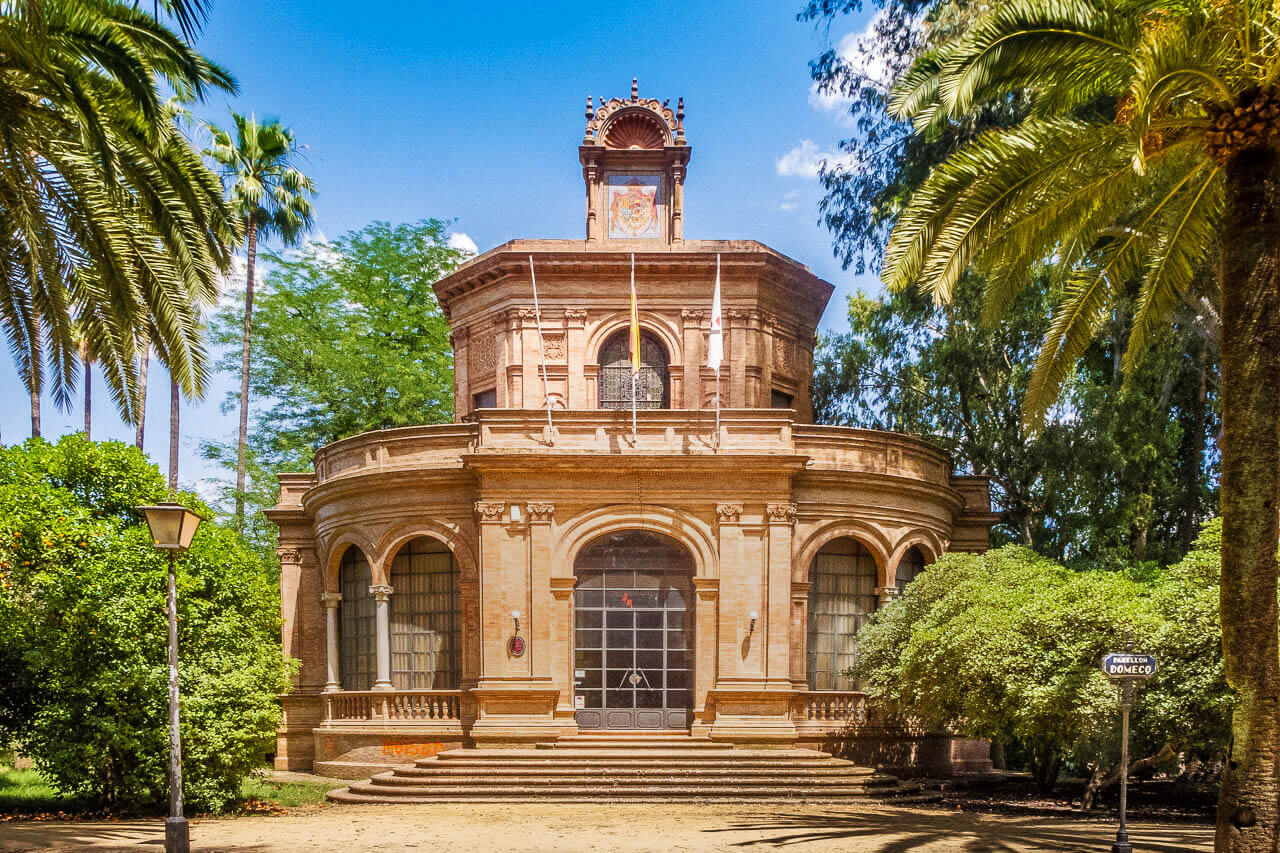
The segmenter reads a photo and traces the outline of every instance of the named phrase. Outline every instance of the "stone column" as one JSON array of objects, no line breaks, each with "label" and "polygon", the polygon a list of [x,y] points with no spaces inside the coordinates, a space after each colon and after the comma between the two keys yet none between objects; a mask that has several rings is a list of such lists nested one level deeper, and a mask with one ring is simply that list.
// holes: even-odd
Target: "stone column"
[{"label": "stone column", "polygon": [[472,403],[470,389],[469,366],[469,334],[467,329],[463,327],[456,330],[451,334],[451,342],[454,354],[455,392],[455,421],[472,411]]},{"label": "stone column", "polygon": [[566,723],[574,723],[575,708],[574,704],[575,664],[573,659],[574,647],[574,592],[575,578],[571,576],[552,576],[550,580],[550,591],[554,600],[551,615],[551,661],[553,686],[559,691],[555,713],[555,718]]},{"label": "stone column", "polygon": [[796,506],[789,503],[768,503],[766,510],[768,527],[767,564],[764,616],[765,661],[764,668],[767,688],[789,689],[791,682],[791,661],[790,646],[792,610],[792,569],[791,564],[792,534],[796,516]]},{"label": "stone column", "polygon": [[568,370],[568,391],[566,404],[568,409],[585,409],[594,408],[594,402],[589,400],[586,376],[586,345],[585,322],[587,314],[586,309],[565,309],[565,322],[566,340],[565,347]]},{"label": "stone column", "polygon": [[339,606],[343,596],[338,592],[326,592],[321,595],[321,601],[326,610],[326,681],[323,692],[334,692],[341,689],[339,664],[338,620]]},{"label": "stone column", "polygon": [[807,652],[808,634],[807,611],[810,583],[806,582],[792,582],[791,587],[792,616],[790,662],[792,689],[803,690],[808,688],[807,671]]},{"label": "stone column", "polygon": [[718,615],[719,578],[694,578],[695,604],[695,636],[696,652],[694,664],[694,721],[691,728],[693,735],[704,735],[713,722],[713,714],[708,709],[708,695],[716,688],[718,669],[717,663],[719,642]]},{"label": "stone column", "polygon": [[554,679],[551,663],[553,649],[551,633],[553,600],[551,592],[551,554],[552,524],[555,508],[553,502],[528,502],[525,507],[528,520],[529,556],[529,596],[527,636],[529,644],[528,659],[529,674],[535,677]]},{"label": "stone column", "polygon": [[749,312],[736,309],[723,312],[726,334],[726,357],[729,367],[728,383],[721,382],[725,408],[734,408],[747,407],[753,405],[747,398],[747,388],[746,372],[748,357],[748,330]]},{"label": "stone column", "polygon": [[369,593],[375,597],[376,664],[373,690],[389,691],[393,689],[391,680],[390,623],[391,596],[394,589],[388,585],[374,585],[369,587]]},{"label": "stone column", "polygon": [[900,590],[895,586],[884,586],[875,588],[875,593],[877,597],[877,607],[883,607],[898,596]]},{"label": "stone column", "polygon": [[683,241],[683,215],[685,167],[681,165],[673,165],[671,174],[673,184],[672,191],[671,243],[679,243]]},{"label": "stone column", "polygon": [[717,689],[723,689],[733,683],[742,682],[744,670],[750,668],[751,644],[757,641],[756,636],[746,641],[747,613],[759,610],[759,602],[753,591],[744,594],[743,585],[751,585],[747,568],[741,523],[742,503],[723,503],[717,505],[719,558],[723,576],[718,598],[718,622],[719,644],[717,659]]},{"label": "stone column", "polygon": [[701,409],[704,395],[701,385],[701,375],[706,359],[702,338],[702,326],[707,314],[706,310],[685,308],[681,310],[683,342],[683,359],[684,369],[683,398],[680,402],[673,399],[672,405],[692,410]]}]

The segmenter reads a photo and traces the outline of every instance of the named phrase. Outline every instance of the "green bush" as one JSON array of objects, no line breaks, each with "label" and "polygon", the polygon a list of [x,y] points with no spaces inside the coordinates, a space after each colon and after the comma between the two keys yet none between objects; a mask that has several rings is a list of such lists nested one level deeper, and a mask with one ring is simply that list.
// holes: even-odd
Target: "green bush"
[{"label": "green bush", "polygon": [[1169,569],[1130,574],[1106,571],[1072,571],[1025,548],[1009,546],[981,555],[947,554],[912,582],[899,599],[876,613],[858,635],[858,656],[850,675],[886,710],[1011,746],[1043,785],[1051,785],[1064,765],[1081,773],[1107,766],[1119,755],[1117,689],[1098,668],[1102,654],[1121,650],[1131,635],[1137,651],[1159,656],[1159,673],[1143,685],[1132,720],[1135,755],[1215,752],[1226,742],[1232,698],[1223,678],[1218,620],[1217,542],[1212,524],[1185,560]]},{"label": "green bush", "polygon": [[[149,809],[167,799],[167,559],[152,548],[145,522],[132,507],[168,498],[163,478],[138,450],[120,443],[93,443],[73,434],[52,445],[36,440],[0,452],[0,730],[16,741],[60,791],[113,809]],[[231,531],[206,521],[178,565],[179,650],[185,800],[196,810],[220,810],[237,797],[242,781],[270,749],[280,713],[276,696],[288,688],[288,669],[280,654],[279,584],[271,564],[248,549]],[[192,495],[182,494],[178,501],[208,516],[208,510]]]}]

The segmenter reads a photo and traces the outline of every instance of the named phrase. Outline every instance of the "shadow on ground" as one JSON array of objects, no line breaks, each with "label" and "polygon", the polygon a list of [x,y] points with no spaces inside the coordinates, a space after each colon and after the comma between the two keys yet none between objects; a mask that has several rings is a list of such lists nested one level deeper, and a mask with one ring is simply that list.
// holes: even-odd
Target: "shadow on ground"
[{"label": "shadow on ground", "polygon": [[[704,830],[709,833],[752,833],[758,837],[734,843],[739,848],[816,844],[826,846],[847,843],[851,849],[873,853],[904,853],[935,845],[942,849],[980,853],[991,851],[1067,851],[1106,850],[1114,839],[1116,826],[1106,823],[939,812],[932,813],[915,810],[902,813],[900,822],[884,812],[864,813],[835,810],[817,813],[786,813],[728,822],[723,826]],[[1130,828],[1130,842],[1145,853],[1180,853],[1212,849],[1213,827],[1206,826],[1164,825],[1148,824]]]}]

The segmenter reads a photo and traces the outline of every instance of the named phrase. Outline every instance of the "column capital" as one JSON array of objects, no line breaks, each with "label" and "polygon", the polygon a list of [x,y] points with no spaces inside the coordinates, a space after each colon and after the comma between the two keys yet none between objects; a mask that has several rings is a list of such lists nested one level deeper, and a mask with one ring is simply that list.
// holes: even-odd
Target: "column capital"
[{"label": "column capital", "polygon": [[373,585],[368,588],[370,594],[374,596],[376,601],[384,601],[388,600],[394,591],[393,587],[389,585]]},{"label": "column capital", "polygon": [[783,524],[790,525],[795,523],[796,517],[796,504],[788,502],[786,503],[771,503],[766,505],[766,511],[768,518],[770,524]]},{"label": "column capital", "polygon": [[529,522],[550,522],[553,518],[555,510],[555,504],[547,501],[526,502],[526,509]]},{"label": "column capital", "polygon": [[895,586],[887,586],[885,587],[876,587],[874,591],[880,602],[883,603],[890,601],[898,597],[900,590]]},{"label": "column capital", "polygon": [[320,595],[320,602],[327,608],[334,609],[338,607],[343,598],[341,592],[325,592]]},{"label": "column capital", "polygon": [[474,506],[475,513],[480,516],[482,522],[500,522],[507,505],[503,502],[475,501]]},{"label": "column capital", "polygon": [[570,308],[565,310],[564,314],[566,321],[580,323],[584,321],[587,317],[587,309],[578,309]]},{"label": "column capital", "polygon": [[280,546],[276,551],[279,560],[282,564],[287,563],[295,564],[300,562],[302,557],[302,549],[292,546]]},{"label": "column capital", "polygon": [[716,511],[721,523],[738,523],[743,509],[743,505],[739,503],[722,503],[716,505]]}]

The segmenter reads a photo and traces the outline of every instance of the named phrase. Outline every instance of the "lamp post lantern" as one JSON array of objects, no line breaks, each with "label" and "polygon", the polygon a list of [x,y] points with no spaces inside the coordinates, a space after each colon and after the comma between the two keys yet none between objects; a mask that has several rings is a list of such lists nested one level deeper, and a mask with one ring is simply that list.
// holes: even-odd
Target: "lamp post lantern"
[{"label": "lamp post lantern", "polygon": [[168,553],[169,561],[167,592],[168,638],[168,689],[170,777],[170,809],[165,824],[165,853],[190,853],[189,824],[183,813],[182,787],[181,748],[179,724],[179,698],[177,630],[176,583],[175,561],[177,556],[187,550],[202,519],[199,515],[175,503],[170,502],[149,506],[136,507],[145,516],[155,548]]}]

